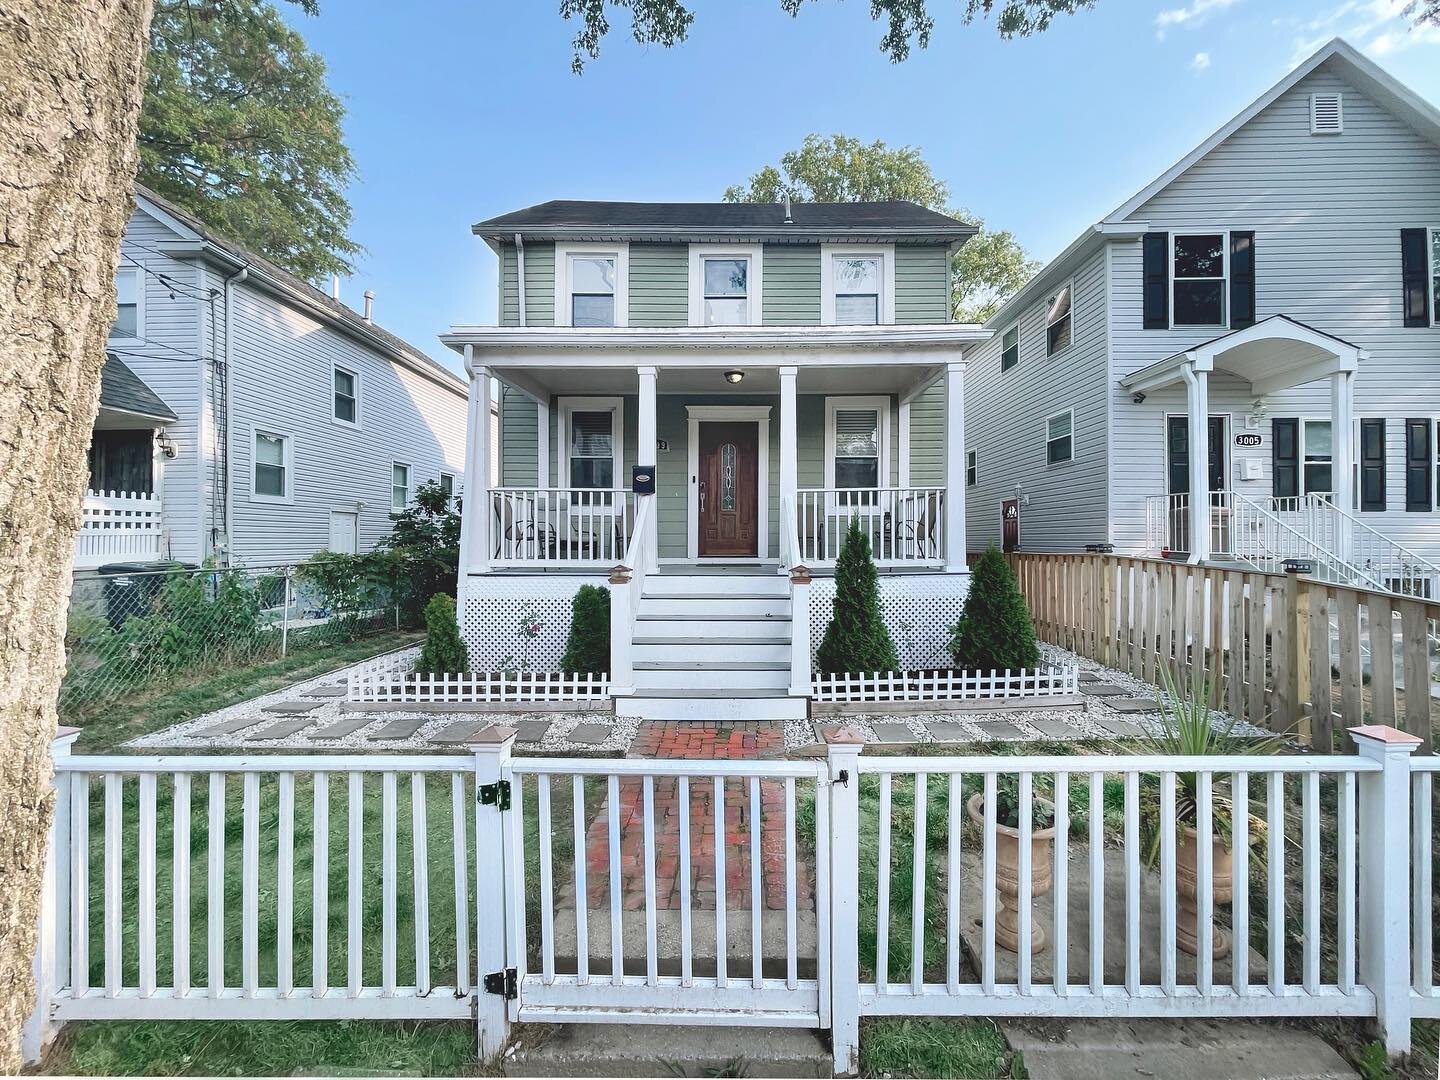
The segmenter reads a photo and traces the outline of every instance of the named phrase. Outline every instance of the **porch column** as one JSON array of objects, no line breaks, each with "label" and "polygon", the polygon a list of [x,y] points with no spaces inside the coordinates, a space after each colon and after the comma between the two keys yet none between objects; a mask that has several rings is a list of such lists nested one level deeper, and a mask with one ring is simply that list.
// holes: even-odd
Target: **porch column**
[{"label": "porch column", "polygon": [[1210,558],[1210,527],[1208,409],[1208,372],[1196,371],[1193,363],[1186,363],[1181,369],[1187,388],[1189,451],[1189,528],[1190,534],[1189,563],[1203,563]]},{"label": "porch column", "polygon": [[[798,480],[797,417],[797,383],[798,369],[793,366],[778,368],[780,393],[779,464],[779,494],[782,507],[788,499],[793,514],[798,514],[797,500]],[[782,537],[780,541],[780,553],[782,557],[786,547],[786,538]]]},{"label": "porch column", "polygon": [[[486,573],[490,571],[490,536],[493,499],[490,493],[490,465],[491,413],[489,408],[492,380],[487,367],[473,367],[468,404],[467,447],[464,511],[462,518],[462,553],[461,580],[468,573]],[[469,361],[469,347],[467,347],[467,366]]]},{"label": "porch column", "polygon": [[[1332,405],[1332,497],[1335,505],[1344,513],[1348,514],[1354,511],[1353,476],[1354,438],[1353,372],[1341,372],[1331,375]],[[1337,555],[1348,561],[1350,557],[1352,544],[1347,524],[1337,523]]]},{"label": "porch column", "polygon": [[536,403],[537,433],[536,437],[537,455],[537,488],[544,489],[550,487],[550,458],[549,427],[550,409],[548,401]]},{"label": "porch column", "polygon": [[[652,366],[638,368],[639,398],[637,464],[657,467],[657,369]],[[646,545],[646,566],[633,568],[641,574],[657,572],[658,568],[658,514],[652,512],[648,517]],[[627,479],[622,477],[620,482],[627,485]]]},{"label": "porch column", "polygon": [[946,410],[946,451],[944,517],[944,539],[945,569],[948,574],[966,571],[965,496],[964,373],[967,366],[964,361],[947,364],[945,380]]}]

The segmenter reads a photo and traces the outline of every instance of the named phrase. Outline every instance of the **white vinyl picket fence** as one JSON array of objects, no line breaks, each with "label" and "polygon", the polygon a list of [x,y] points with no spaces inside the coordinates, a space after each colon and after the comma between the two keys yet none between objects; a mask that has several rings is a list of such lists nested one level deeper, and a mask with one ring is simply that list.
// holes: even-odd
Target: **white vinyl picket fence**
[{"label": "white vinyl picket fence", "polygon": [[[36,967],[41,1005],[26,1032],[31,1058],[65,1020],[100,1018],[476,1018],[481,1053],[498,1053],[515,1022],[795,1025],[831,1030],[837,1074],[856,1073],[861,1016],[1372,1017],[1392,1054],[1408,1049],[1411,1017],[1440,1015],[1433,945],[1434,758],[1410,758],[1419,740],[1389,728],[1355,729],[1356,755],[1184,757],[866,757],[854,733],[837,731],[822,758],[788,761],[514,759],[512,734],[494,729],[467,755],[69,757],[67,738],[56,745],[58,797]],[[1232,887],[1218,874],[1224,848],[1189,844],[1176,829],[1186,789],[1194,791],[1199,836],[1237,821]],[[1046,843],[1034,806],[1053,816],[1062,843]],[[997,818],[1002,793],[1019,808],[1013,829]]]},{"label": "white vinyl picket fence", "polygon": [[854,673],[813,673],[811,683],[811,697],[818,702],[883,702],[945,700],[990,700],[1017,697],[1044,697],[1077,694],[1079,685],[1079,671],[1077,665],[1013,671],[930,670],[926,671]]},{"label": "white vinyl picket fence", "polygon": [[347,682],[347,697],[350,701],[401,704],[407,703],[584,702],[602,702],[610,696],[610,682],[607,674],[523,671],[505,672],[406,674],[394,672],[377,675],[353,674]]}]

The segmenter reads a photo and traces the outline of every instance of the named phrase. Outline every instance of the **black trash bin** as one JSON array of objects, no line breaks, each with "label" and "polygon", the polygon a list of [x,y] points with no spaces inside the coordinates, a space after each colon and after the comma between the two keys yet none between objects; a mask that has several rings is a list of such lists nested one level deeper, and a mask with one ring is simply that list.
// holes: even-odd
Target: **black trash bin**
[{"label": "black trash bin", "polygon": [[106,564],[99,567],[97,573],[103,579],[106,617],[112,629],[118,630],[129,617],[149,614],[155,596],[163,586],[168,576],[167,571],[188,571],[196,569],[195,565],[165,562],[131,562]]}]

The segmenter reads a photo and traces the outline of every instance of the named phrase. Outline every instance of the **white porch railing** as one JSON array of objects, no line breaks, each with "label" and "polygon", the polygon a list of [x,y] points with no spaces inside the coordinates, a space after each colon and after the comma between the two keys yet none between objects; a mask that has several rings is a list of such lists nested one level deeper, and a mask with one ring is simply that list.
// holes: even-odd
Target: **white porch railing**
[{"label": "white porch railing", "polygon": [[534,488],[491,488],[493,511],[492,566],[611,566],[621,561],[631,540],[636,508],[636,495],[624,489]]},{"label": "white porch railing", "polygon": [[92,569],[111,562],[156,561],[161,555],[162,507],[158,496],[140,493],[87,491],[84,497],[82,525],[76,541],[75,568]]},{"label": "white porch railing", "polygon": [[945,557],[944,518],[944,487],[886,487],[867,489],[816,488],[797,490],[795,513],[801,559],[809,567],[833,565],[852,521],[859,519],[869,538],[875,563],[882,566],[941,565]]},{"label": "white porch railing", "polygon": [[780,530],[781,558],[780,572],[790,577],[791,623],[790,661],[791,671],[789,694],[795,697],[804,697],[810,694],[812,665],[810,631],[810,599],[811,581],[809,569],[805,564],[799,539],[794,505],[788,497],[782,497]]}]

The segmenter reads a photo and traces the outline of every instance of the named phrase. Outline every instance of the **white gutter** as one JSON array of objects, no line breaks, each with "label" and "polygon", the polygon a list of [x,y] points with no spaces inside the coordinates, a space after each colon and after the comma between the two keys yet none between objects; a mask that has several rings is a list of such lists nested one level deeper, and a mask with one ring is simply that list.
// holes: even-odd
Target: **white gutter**
[{"label": "white gutter", "polygon": [[521,233],[517,232],[514,237],[517,250],[517,288],[518,324],[521,328],[526,326],[525,255],[523,237]]},{"label": "white gutter", "polygon": [[224,401],[225,448],[223,480],[225,545],[225,563],[229,564],[233,549],[233,478],[234,436],[232,424],[233,412],[233,384],[230,375],[233,352],[233,298],[235,286],[246,281],[249,276],[249,265],[242,265],[236,272],[225,278],[224,285],[224,301],[223,306],[225,322],[223,355]]}]

